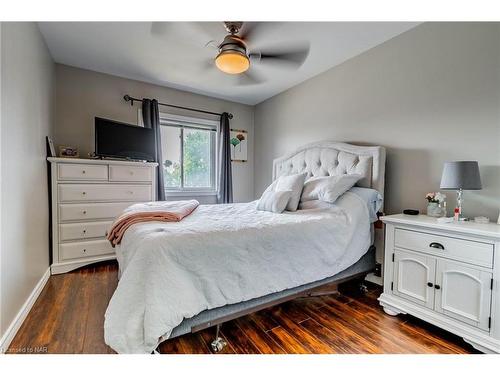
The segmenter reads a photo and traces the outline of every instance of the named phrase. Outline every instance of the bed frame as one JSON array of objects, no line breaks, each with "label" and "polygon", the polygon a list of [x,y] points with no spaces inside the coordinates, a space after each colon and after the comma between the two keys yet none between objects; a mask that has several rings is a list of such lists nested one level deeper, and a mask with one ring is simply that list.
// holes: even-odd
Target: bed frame
[{"label": "bed frame", "polygon": [[[274,160],[273,165],[273,181],[282,175],[307,172],[309,177],[341,174],[362,173],[365,177],[362,181],[362,186],[378,190],[383,197],[384,191],[385,159],[385,148],[378,146],[360,146],[330,141],[322,141],[303,146],[284,156]],[[352,266],[341,272],[328,278],[254,299],[209,310],[204,311],[193,317],[185,320],[173,330],[169,338],[173,338],[189,333],[193,333],[213,326],[217,326],[215,339],[211,344],[212,350],[216,352],[221,351],[226,344],[219,334],[220,324],[240,317],[300,297],[328,294],[335,292],[338,284],[354,279],[363,280],[366,275],[375,269],[375,248],[372,244],[364,256]]]}]

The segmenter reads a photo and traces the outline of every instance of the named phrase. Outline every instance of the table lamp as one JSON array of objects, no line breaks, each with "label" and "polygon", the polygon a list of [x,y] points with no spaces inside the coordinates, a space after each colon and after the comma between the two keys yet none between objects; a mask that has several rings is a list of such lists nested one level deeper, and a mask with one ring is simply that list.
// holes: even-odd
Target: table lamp
[{"label": "table lamp", "polygon": [[459,213],[459,220],[468,220],[462,216],[463,190],[481,190],[482,186],[480,176],[479,169],[477,161],[451,161],[444,164],[440,186],[441,189],[446,190],[456,190],[457,194],[457,205]]}]

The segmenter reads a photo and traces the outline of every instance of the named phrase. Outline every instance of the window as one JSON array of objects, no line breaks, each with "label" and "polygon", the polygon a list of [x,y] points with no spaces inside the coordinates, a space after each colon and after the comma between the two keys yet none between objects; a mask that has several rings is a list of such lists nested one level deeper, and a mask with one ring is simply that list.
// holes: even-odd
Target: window
[{"label": "window", "polygon": [[162,160],[164,171],[165,188],[167,192],[177,191],[210,192],[215,192],[216,188],[215,183],[216,145],[217,122],[213,121],[188,117],[160,114],[160,120],[161,128]]}]

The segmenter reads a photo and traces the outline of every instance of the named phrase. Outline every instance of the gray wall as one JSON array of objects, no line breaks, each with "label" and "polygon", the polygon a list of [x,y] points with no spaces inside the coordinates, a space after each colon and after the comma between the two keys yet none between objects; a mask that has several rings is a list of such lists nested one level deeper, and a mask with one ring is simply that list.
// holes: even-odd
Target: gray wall
[{"label": "gray wall", "polygon": [[[497,221],[500,205],[500,24],[454,23],[425,23],[256,106],[255,116],[255,192],[258,197],[271,181],[272,159],[308,142],[327,139],[383,145],[387,148],[386,199],[386,212],[395,213],[409,207],[423,210],[426,205],[425,192],[438,191],[443,162],[449,160],[479,160],[484,189],[476,192],[466,192],[464,210],[470,216],[485,215]],[[454,194],[448,193],[448,209],[455,206]]]},{"label": "gray wall", "polygon": [[[56,64],[56,107],[55,140],[56,145],[70,145],[79,147],[81,157],[87,157],[88,153],[94,151],[94,117],[99,116],[129,123],[137,124],[137,112],[139,105],[131,106],[122,99],[125,94],[140,98],[155,98],[162,102],[203,109],[216,112],[231,112],[235,116],[231,121],[231,128],[249,130],[248,163],[233,163],[233,179],[234,199],[238,202],[251,201],[254,196],[253,171],[253,117],[254,111],[253,107],[150,84],[63,65]],[[181,112],[169,109],[159,108],[170,113],[190,115],[196,115],[192,112]],[[205,197],[197,197],[203,202],[211,202]]]},{"label": "gray wall", "polygon": [[45,136],[52,134],[54,89],[54,65],[36,24],[32,23],[5,23],[1,24],[1,134],[1,273],[1,303],[0,336],[2,336],[38,282],[49,267],[48,228],[48,202]]}]

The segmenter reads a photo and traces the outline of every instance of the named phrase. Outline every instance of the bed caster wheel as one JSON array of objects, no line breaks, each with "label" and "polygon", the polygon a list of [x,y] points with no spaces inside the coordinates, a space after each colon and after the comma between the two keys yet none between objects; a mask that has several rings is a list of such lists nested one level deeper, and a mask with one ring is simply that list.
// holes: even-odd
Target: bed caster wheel
[{"label": "bed caster wheel", "polygon": [[368,290],[367,286],[363,283],[362,282],[359,286],[359,290],[362,294],[366,294],[368,291]]},{"label": "bed caster wheel", "polygon": [[219,337],[215,339],[215,340],[211,342],[211,347],[213,352],[216,353],[220,352],[227,346],[227,342],[223,339],[220,337]]}]

